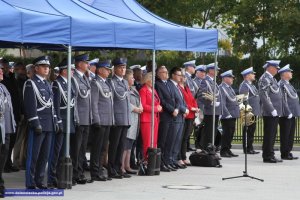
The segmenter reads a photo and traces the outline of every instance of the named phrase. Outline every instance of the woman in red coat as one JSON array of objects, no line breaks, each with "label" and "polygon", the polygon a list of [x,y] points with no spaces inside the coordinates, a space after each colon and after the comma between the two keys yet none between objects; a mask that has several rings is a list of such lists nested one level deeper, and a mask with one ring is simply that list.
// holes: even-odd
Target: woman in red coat
[{"label": "woman in red coat", "polygon": [[195,113],[198,112],[199,112],[198,106],[196,100],[193,95],[186,83],[186,78],[184,77],[182,77],[181,81],[179,84],[180,87],[179,87],[182,93],[187,106],[189,110],[189,114],[185,116],[185,120],[183,132],[183,137],[181,147],[181,151],[179,154],[179,164],[184,165],[190,165],[190,163],[187,159],[186,153],[187,151],[187,143],[193,130],[193,124],[195,117]]},{"label": "woman in red coat", "polygon": [[153,147],[156,148],[157,146],[158,130],[159,118],[159,114],[162,110],[162,109],[158,95],[153,87],[152,80],[152,73],[148,73],[144,76],[143,81],[144,85],[143,86],[139,91],[142,105],[143,109],[143,113],[141,113],[140,118],[140,123],[141,121],[140,127],[142,140],[143,148],[143,155],[145,160],[147,160],[147,149],[152,146],[151,145],[151,123],[152,101],[152,92],[154,92],[154,97],[155,95],[154,102],[154,130]]}]

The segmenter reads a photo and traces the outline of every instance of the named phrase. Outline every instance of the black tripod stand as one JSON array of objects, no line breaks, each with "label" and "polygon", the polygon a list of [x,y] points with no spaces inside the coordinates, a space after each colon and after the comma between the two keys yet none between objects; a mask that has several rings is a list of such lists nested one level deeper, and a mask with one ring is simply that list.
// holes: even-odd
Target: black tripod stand
[{"label": "black tripod stand", "polygon": [[[261,179],[251,176],[248,174],[248,170],[247,165],[248,167],[247,156],[247,150],[245,150],[245,170],[243,171],[243,175],[239,176],[230,177],[224,178],[221,179],[223,180],[234,179],[238,178],[242,178],[244,177],[253,179],[258,180],[262,182],[265,180]],[[248,144],[247,135],[248,128],[247,123],[246,111],[247,111],[248,100],[244,98],[243,103],[245,107],[244,112],[244,126],[243,130],[245,135],[245,142],[246,148]]]}]

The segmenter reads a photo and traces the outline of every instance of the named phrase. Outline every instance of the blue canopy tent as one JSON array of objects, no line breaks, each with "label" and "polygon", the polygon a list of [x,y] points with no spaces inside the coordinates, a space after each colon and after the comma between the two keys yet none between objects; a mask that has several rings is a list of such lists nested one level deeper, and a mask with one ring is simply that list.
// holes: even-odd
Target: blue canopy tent
[{"label": "blue canopy tent", "polygon": [[[71,64],[71,53],[72,49],[80,49],[91,50],[97,48],[124,48],[147,49],[153,50],[153,73],[155,65],[155,50],[167,50],[209,52],[217,52],[218,31],[214,29],[210,30],[197,29],[181,26],[168,21],[148,11],[134,0],[21,0],[0,0],[0,15],[1,19],[0,28],[0,47],[14,47],[17,45],[24,45],[39,48],[61,50],[65,50],[66,46],[68,47],[68,59]],[[68,68],[69,73],[68,78],[70,84],[70,64]],[[68,91],[68,97],[70,97],[71,88],[69,86]],[[70,113],[68,107],[68,119],[70,119]],[[154,117],[154,111],[152,111],[152,117]]]},{"label": "blue canopy tent", "polygon": [[[42,13],[40,9],[35,10],[31,9],[24,9],[20,7],[14,6],[4,1],[0,1],[0,16],[1,20],[0,27],[0,38],[1,44],[3,40],[4,45],[11,43],[17,43],[21,44],[30,43],[57,44],[68,44],[70,37],[69,31],[70,27],[70,22],[69,17],[62,15],[58,13]],[[26,2],[25,0],[20,2]]]},{"label": "blue canopy tent", "polygon": [[154,46],[156,50],[173,50],[186,51],[209,52],[217,52],[218,31],[215,29],[206,30],[202,29],[190,28],[175,24],[164,19],[154,14],[147,10],[134,0],[79,0],[99,10],[121,18],[128,19],[128,20],[152,24],[155,25],[155,42]]}]

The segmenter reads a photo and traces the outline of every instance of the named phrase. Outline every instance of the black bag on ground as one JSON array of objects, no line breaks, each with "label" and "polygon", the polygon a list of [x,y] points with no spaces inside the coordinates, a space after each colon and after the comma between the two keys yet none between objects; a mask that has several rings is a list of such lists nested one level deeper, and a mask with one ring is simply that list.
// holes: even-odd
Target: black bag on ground
[{"label": "black bag on ground", "polygon": [[190,155],[189,159],[192,166],[212,167],[222,167],[219,160],[220,160],[219,156],[216,154],[214,149],[213,146],[211,150],[211,148],[207,148],[210,149],[206,151],[204,150],[203,150],[199,152],[195,152]]}]

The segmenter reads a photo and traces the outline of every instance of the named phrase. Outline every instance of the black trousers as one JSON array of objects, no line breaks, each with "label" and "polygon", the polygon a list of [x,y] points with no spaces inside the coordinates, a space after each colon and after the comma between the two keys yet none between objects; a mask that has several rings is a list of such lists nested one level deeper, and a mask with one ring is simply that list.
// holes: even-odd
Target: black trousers
[{"label": "black trousers", "polygon": [[279,120],[279,117],[265,116],[263,118],[264,130],[263,143],[262,150],[263,148],[263,153],[262,155],[263,159],[269,159],[274,158],[274,146],[277,133],[277,129]]},{"label": "black trousers", "polygon": [[[253,124],[247,127],[247,146],[246,143],[246,131],[245,133],[246,128],[244,125],[243,130],[243,148],[244,152],[247,151],[249,151],[254,150],[253,146],[254,140],[254,136],[256,128],[256,122],[254,122]],[[255,120],[256,121],[256,117]]]},{"label": "black trousers", "polygon": [[52,184],[57,183],[57,165],[59,161],[63,150],[63,146],[65,138],[66,133],[61,133],[57,134],[53,134],[51,144],[50,154],[48,160],[48,184]]},{"label": "black trousers", "polygon": [[[203,149],[207,149],[208,145],[211,144],[212,144],[213,128],[213,115],[204,115],[203,124],[204,122],[204,128],[203,133],[201,139],[201,145]],[[215,138],[217,134],[217,128],[219,120],[219,116],[217,114],[215,117]]]},{"label": "black trousers", "polygon": [[12,156],[12,151],[14,147],[16,140],[16,133],[11,133],[10,136],[10,140],[8,153],[5,165],[5,168],[11,168],[9,167],[13,166],[13,162],[11,158]]},{"label": "black trousers", "polygon": [[171,130],[173,121],[160,121],[159,125],[158,134],[158,148],[162,149],[161,150],[161,161],[162,159],[161,165],[167,164],[166,163],[167,159],[166,158],[166,149],[169,149],[170,144],[171,146],[170,142],[166,142],[167,140],[167,136],[170,128]]},{"label": "black trousers", "polygon": [[232,118],[228,119],[221,119],[222,126],[223,132],[221,142],[221,152],[226,152],[230,150],[232,146],[231,144],[232,142],[235,131],[236,123],[236,118]]},{"label": "black trousers", "polygon": [[37,133],[32,129],[29,129],[28,143],[27,146],[26,168],[26,187],[34,186],[43,184],[45,175],[46,168],[50,152],[51,146],[52,136],[56,133],[51,132],[47,132]]},{"label": "black trousers", "polygon": [[0,189],[2,188],[3,190],[4,186],[4,181],[3,176],[2,176],[5,164],[5,160],[6,161],[9,149],[10,139],[10,134],[6,134],[5,137],[5,144],[3,144],[1,135],[0,138]]},{"label": "black trousers", "polygon": [[92,127],[91,137],[90,162],[90,170],[91,178],[94,178],[100,175],[103,175],[102,170],[101,161],[103,156],[102,152],[103,152],[108,142],[110,130],[111,126],[102,126],[100,127]]},{"label": "black trousers", "polygon": [[75,130],[75,134],[71,134],[70,141],[70,155],[72,160],[73,170],[73,180],[75,180],[84,176],[84,171],[83,164],[85,157],[88,140],[89,132],[89,126],[87,125],[79,125],[81,126],[77,126]]},{"label": "black trousers", "polygon": [[279,118],[280,132],[280,146],[281,156],[285,157],[289,155],[293,148],[295,132],[295,126],[296,122],[295,117],[293,117],[290,119],[289,119],[286,117],[281,117]]},{"label": "black trousers", "polygon": [[110,128],[109,140],[108,159],[108,173],[111,177],[111,175],[115,175],[117,173],[123,173],[121,172],[122,158],[124,149],[124,145],[127,134],[128,126],[115,126]]},{"label": "black trousers", "polygon": [[179,155],[179,160],[186,160],[187,158],[186,154],[188,146],[188,142],[191,134],[193,130],[193,121],[195,120],[191,119],[185,119],[185,121],[184,125],[182,138],[181,149]]}]

